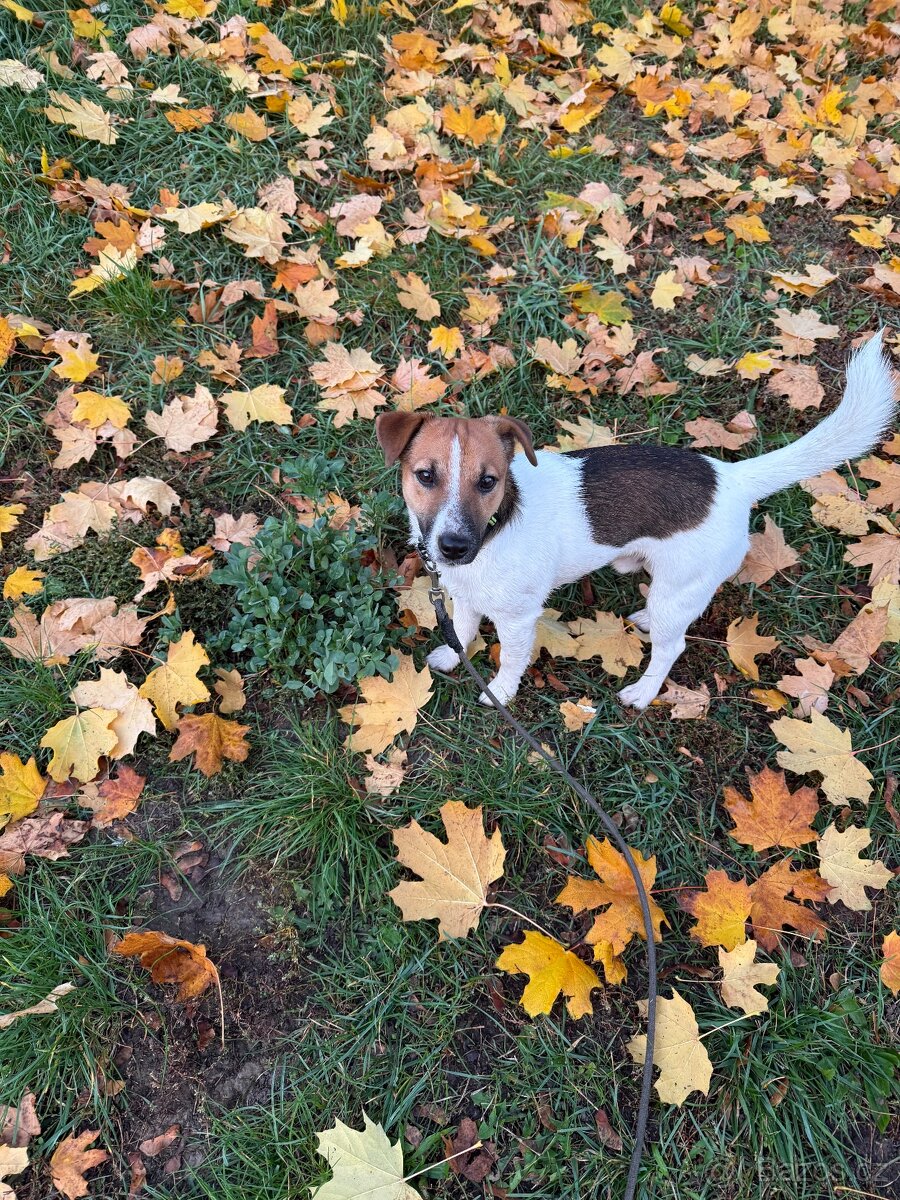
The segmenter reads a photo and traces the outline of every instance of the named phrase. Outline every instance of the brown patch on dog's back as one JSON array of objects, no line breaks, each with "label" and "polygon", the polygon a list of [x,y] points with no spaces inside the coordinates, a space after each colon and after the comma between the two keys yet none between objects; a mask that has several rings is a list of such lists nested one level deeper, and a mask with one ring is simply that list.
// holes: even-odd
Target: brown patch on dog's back
[{"label": "brown patch on dog's back", "polygon": [[567,456],[582,461],[581,493],[594,539],[598,544],[619,547],[642,537],[663,539],[698,526],[709,513],[716,493],[717,477],[714,467],[704,456],[688,450],[661,446],[606,446],[567,452]]}]

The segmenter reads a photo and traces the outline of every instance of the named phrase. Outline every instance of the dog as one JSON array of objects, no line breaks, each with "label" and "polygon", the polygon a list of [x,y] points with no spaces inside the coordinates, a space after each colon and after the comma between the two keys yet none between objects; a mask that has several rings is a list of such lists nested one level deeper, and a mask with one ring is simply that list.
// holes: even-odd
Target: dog
[{"label": "dog", "polygon": [[[749,514],[754,503],[795,483],[867,453],[890,426],[895,404],[892,376],[879,331],[848,362],[845,391],[838,408],[804,436],[783,448],[738,462],[724,462],[687,449],[653,445],[609,446],[564,452],[535,451],[529,426],[510,415],[468,419],[394,410],[377,416],[376,432],[387,466],[399,461],[413,542],[424,545],[453,601],[453,620],[461,646],[469,646],[484,614],[494,623],[501,645],[500,668],[489,687],[504,704],[514,697],[532,655],[537,622],[552,591],[609,564],[621,574],[646,569],[652,576],[645,607],[626,618],[651,638],[651,661],[642,677],[617,693],[622,704],[642,711],[655,699],[684,647],[687,628],[706,608],[719,586],[739,570],[749,546]],[[428,654],[429,666],[446,672],[458,665],[459,655],[446,644]]]}]

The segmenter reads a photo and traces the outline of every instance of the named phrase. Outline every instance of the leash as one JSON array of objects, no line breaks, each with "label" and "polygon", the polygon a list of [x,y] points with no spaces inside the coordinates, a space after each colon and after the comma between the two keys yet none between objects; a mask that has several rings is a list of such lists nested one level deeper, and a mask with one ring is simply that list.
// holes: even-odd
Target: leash
[{"label": "leash", "polygon": [[635,1126],[634,1143],[623,1200],[634,1200],[646,1134],[651,1096],[656,1017],[657,987],[656,952],[647,892],[633,855],[619,829],[586,788],[565,769],[510,712],[491,691],[489,686],[474,667],[460,642],[446,607],[446,595],[441,583],[437,566],[420,539],[415,547],[430,578],[429,598],[434,608],[440,630],[447,644],[458,653],[464,668],[508,724],[556,773],[560,775],[597,816],[606,832],[624,857],[635,884],[639,899],[647,944],[648,976],[648,997],[645,1059],[643,1067],[641,1093]]}]

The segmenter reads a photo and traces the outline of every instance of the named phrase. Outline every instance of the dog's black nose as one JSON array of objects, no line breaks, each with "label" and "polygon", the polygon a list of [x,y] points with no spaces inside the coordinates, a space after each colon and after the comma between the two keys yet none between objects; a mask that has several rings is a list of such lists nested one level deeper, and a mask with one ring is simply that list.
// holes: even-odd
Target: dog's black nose
[{"label": "dog's black nose", "polygon": [[471,543],[465,536],[455,533],[447,532],[441,534],[437,540],[438,548],[445,559],[449,561],[456,561],[467,555],[471,548]]}]

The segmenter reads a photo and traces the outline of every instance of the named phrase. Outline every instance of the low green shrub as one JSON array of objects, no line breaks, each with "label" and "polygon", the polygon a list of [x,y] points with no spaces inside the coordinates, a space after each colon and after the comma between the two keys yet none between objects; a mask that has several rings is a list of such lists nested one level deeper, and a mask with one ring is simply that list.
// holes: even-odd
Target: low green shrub
[{"label": "low green shrub", "polygon": [[226,628],[207,640],[219,654],[232,655],[251,670],[270,669],[277,682],[310,698],[318,691],[332,694],[340,684],[377,673],[386,676],[398,665],[391,644],[402,632],[387,629],[397,611],[388,591],[395,578],[366,564],[376,545],[375,535],[352,523],[346,529],[332,529],[327,511],[306,526],[290,513],[266,519],[251,547],[234,545],[226,557],[226,565],[212,574],[212,581],[233,589],[235,610]]}]

